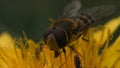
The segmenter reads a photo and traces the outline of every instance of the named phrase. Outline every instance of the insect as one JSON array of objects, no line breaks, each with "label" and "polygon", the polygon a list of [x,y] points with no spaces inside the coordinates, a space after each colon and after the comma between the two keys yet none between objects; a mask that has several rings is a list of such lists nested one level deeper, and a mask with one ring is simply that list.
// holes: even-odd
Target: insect
[{"label": "insect", "polygon": [[64,50],[62,51],[65,52],[65,51],[64,47],[69,45],[72,42],[76,40],[82,35],[83,35],[83,40],[84,38],[84,37],[86,34],[90,26],[98,21],[99,21],[106,18],[107,17],[113,14],[115,10],[115,6],[113,5],[104,5],[91,8],[83,10],[80,11],[81,5],[80,1],[78,0],[74,0],[66,6],[62,15],[61,18],[56,19],[52,24],[44,33],[43,39],[45,43],[49,48],[55,52],[55,57],[58,57],[60,53],[60,49]]}]

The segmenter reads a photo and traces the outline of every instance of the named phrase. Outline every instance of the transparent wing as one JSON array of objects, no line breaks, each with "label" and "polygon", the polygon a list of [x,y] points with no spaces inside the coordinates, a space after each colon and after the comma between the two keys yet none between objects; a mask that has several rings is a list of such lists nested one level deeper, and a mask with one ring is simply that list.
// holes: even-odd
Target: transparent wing
[{"label": "transparent wing", "polygon": [[81,4],[79,0],[74,0],[66,6],[64,10],[63,15],[65,17],[71,17],[77,14],[78,10],[81,8]]},{"label": "transparent wing", "polygon": [[95,7],[88,9],[87,9],[83,11],[79,12],[79,14],[83,13],[93,17],[95,20],[100,20],[107,17],[111,15],[115,12],[115,5],[103,5],[101,6]]}]

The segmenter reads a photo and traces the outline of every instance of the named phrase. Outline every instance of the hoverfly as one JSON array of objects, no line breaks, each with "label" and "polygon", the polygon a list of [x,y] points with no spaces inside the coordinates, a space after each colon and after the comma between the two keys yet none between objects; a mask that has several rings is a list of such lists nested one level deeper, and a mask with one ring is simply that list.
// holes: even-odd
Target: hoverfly
[{"label": "hoverfly", "polygon": [[87,31],[90,26],[98,21],[107,17],[114,13],[115,10],[115,6],[113,5],[104,5],[100,6],[87,9],[85,10],[81,11],[80,12],[81,4],[79,0],[74,0],[66,6],[62,15],[61,18],[56,19],[52,25],[53,26],[51,26],[46,30],[44,34],[43,39],[45,43],[49,48],[55,52],[55,57],[58,57],[59,55],[59,50],[62,49],[64,50],[62,51],[66,51],[64,49],[65,46],[70,45],[68,44],[76,40],[82,35],[86,35]]}]

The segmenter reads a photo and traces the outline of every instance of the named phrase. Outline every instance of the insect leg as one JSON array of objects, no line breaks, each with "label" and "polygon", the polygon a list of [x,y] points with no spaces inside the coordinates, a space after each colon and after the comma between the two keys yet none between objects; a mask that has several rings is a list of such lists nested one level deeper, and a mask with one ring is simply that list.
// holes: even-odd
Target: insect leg
[{"label": "insect leg", "polygon": [[62,50],[66,58],[66,52],[64,48]]},{"label": "insect leg", "polygon": [[90,29],[87,28],[83,33],[82,39],[87,42],[89,41],[89,38],[87,37],[88,31]]},{"label": "insect leg", "polygon": [[55,50],[54,53],[54,57],[57,58],[60,54],[59,50]]},{"label": "insect leg", "polygon": [[81,57],[84,57],[76,50],[75,50],[74,46],[68,46],[69,48]]},{"label": "insect leg", "polygon": [[66,51],[64,47],[62,50],[64,54],[65,58],[66,68],[68,65],[67,64],[67,60]]}]

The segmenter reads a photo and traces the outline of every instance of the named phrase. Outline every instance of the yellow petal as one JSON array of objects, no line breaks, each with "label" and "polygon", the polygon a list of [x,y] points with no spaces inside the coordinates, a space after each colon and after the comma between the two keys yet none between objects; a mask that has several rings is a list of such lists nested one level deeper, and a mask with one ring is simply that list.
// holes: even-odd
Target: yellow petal
[{"label": "yellow petal", "polygon": [[[16,52],[16,48],[15,45],[16,47],[15,42],[11,36],[7,33],[2,33],[0,36],[0,57],[1,55],[0,59],[1,61],[0,62],[6,63],[5,64],[1,64],[3,67],[5,65],[6,68],[6,66],[10,68],[16,67],[19,63],[18,60],[18,57]],[[13,63],[14,63],[14,64],[13,65]]]},{"label": "yellow petal", "polygon": [[103,60],[102,65],[101,63],[102,68],[104,67],[113,68],[120,68],[120,35],[113,45],[111,45],[107,51],[105,53],[103,57],[104,57]]},{"label": "yellow petal", "polygon": [[97,44],[98,42],[100,46],[103,45],[104,41],[105,42],[108,37],[109,36],[113,34],[118,27],[120,27],[120,17],[116,17],[118,18],[115,18],[111,20],[108,22],[107,21],[107,25],[106,23],[102,28],[102,30],[98,31],[95,33],[94,32],[94,37],[95,37]]}]

